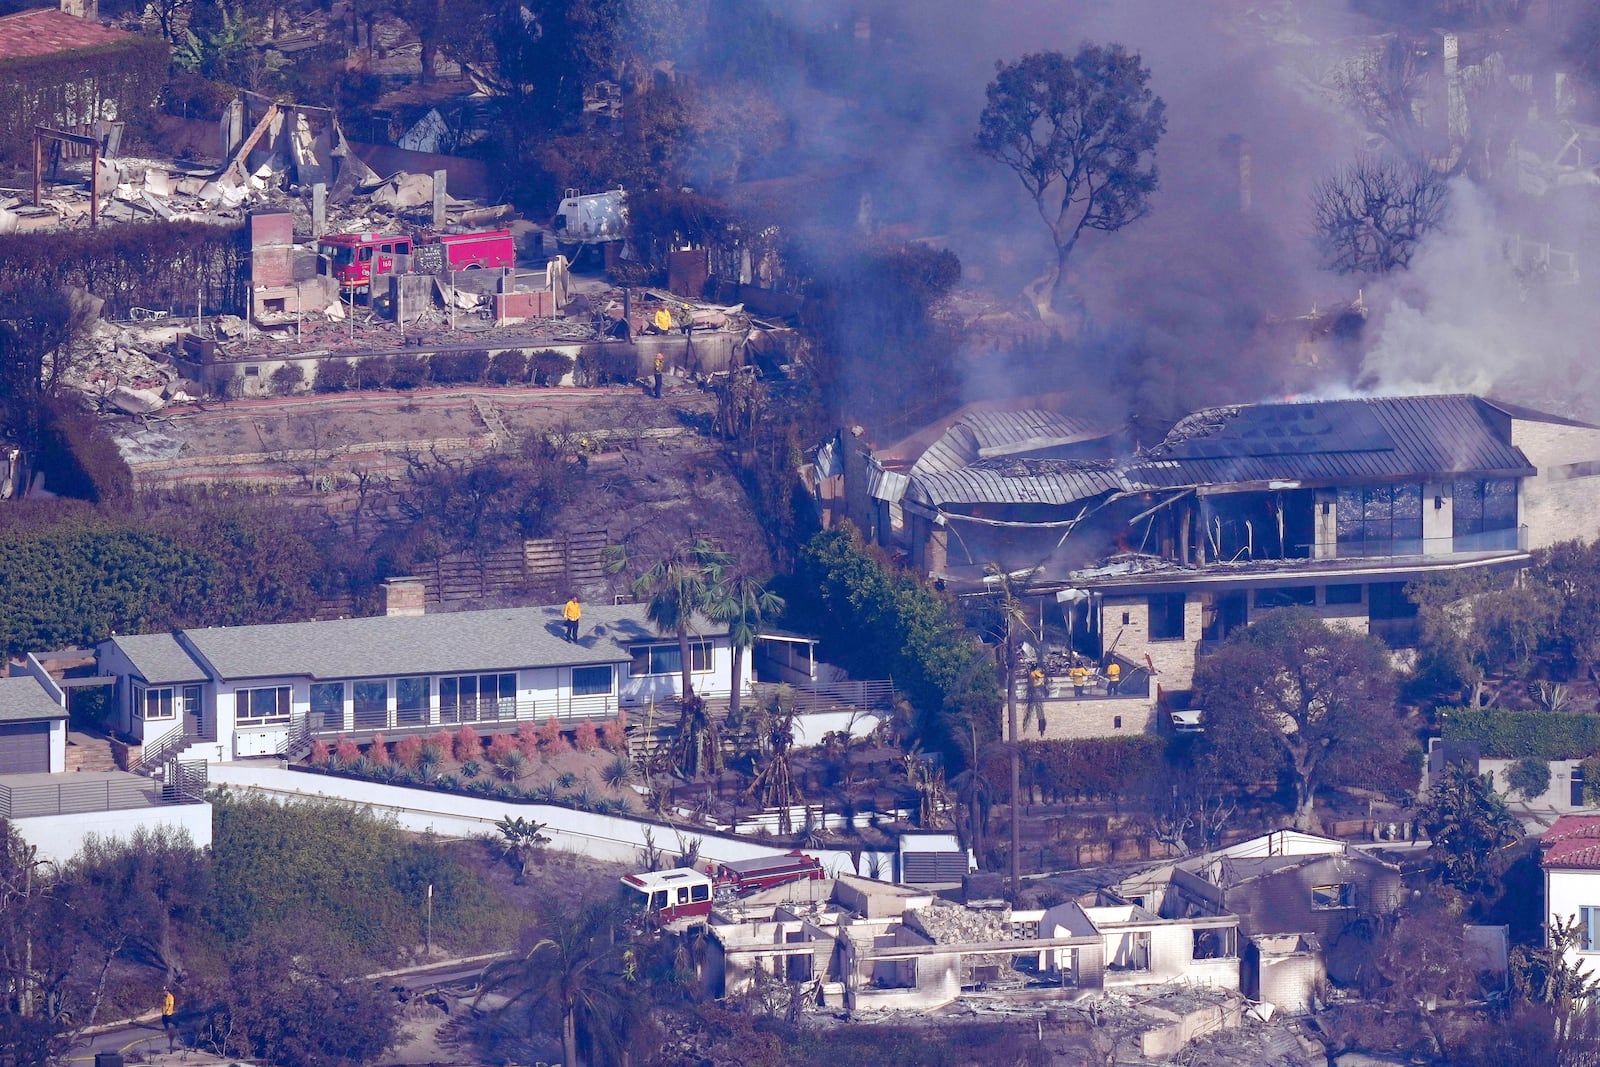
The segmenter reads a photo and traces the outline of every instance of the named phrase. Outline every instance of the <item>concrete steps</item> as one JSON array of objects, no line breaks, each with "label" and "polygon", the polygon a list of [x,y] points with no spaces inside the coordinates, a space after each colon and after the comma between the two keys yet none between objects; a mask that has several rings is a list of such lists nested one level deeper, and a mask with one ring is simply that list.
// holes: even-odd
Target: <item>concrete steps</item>
[{"label": "concrete steps", "polygon": [[108,739],[74,732],[70,733],[65,751],[65,761],[64,768],[66,772],[97,772],[118,770]]}]

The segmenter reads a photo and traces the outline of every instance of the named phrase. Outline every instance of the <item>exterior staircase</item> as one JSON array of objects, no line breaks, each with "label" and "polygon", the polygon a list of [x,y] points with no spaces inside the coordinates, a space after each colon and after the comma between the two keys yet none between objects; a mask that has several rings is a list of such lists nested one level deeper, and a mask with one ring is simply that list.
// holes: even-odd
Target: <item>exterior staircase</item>
[{"label": "exterior staircase", "polygon": [[68,734],[68,741],[65,751],[65,771],[69,773],[83,771],[95,772],[119,770],[113,755],[109,739],[73,731]]}]

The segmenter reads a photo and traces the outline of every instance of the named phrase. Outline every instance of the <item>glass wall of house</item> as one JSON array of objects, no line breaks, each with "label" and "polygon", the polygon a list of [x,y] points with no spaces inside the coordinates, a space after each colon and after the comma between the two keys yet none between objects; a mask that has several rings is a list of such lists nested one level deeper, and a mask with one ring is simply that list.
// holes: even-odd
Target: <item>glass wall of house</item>
[{"label": "glass wall of house", "polygon": [[1383,485],[1342,487],[1337,490],[1337,554],[1341,557],[1417,555],[1423,553],[1423,486],[1419,481]]},{"label": "glass wall of house", "polygon": [[1518,548],[1518,517],[1517,484],[1516,479],[1459,478],[1454,481],[1452,519],[1453,551],[1461,552],[1513,550]]}]

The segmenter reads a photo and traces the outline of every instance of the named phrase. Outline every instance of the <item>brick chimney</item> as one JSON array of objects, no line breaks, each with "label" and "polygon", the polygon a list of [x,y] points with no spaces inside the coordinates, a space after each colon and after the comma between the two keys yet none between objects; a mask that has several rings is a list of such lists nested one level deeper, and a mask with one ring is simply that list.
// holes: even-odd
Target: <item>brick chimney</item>
[{"label": "brick chimney", "polygon": [[415,577],[390,577],[381,584],[380,594],[384,616],[421,616],[425,614],[425,584],[423,579]]}]

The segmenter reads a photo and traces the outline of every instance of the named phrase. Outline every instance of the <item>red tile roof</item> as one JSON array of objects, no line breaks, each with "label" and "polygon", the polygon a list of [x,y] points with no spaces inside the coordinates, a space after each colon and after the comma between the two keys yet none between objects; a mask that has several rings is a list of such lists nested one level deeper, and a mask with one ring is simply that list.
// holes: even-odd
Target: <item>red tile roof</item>
[{"label": "red tile roof", "polygon": [[0,17],[0,61],[53,54],[60,52],[117,43],[135,38],[135,34],[103,26],[98,22],[69,15],[55,9],[35,9]]},{"label": "red tile roof", "polygon": [[1589,869],[1600,870],[1600,815],[1562,815],[1541,838],[1541,845],[1544,851],[1543,866],[1548,869]]}]

